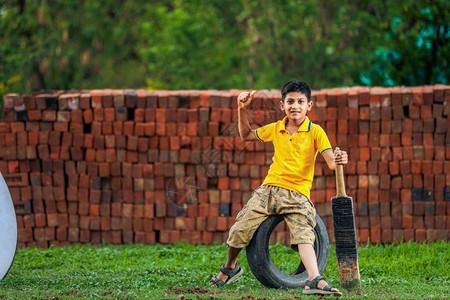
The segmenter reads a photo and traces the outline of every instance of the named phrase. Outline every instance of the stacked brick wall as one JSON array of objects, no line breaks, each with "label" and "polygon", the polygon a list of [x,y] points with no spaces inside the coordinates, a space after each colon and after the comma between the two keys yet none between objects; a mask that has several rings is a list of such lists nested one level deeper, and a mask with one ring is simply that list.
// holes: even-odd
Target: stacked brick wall
[{"label": "stacked brick wall", "polygon": [[[266,175],[273,156],[273,147],[270,143],[244,142],[238,137],[236,99],[239,91],[141,91],[94,90],[78,92],[59,91],[26,95],[9,94],[4,97],[3,118],[0,122],[0,169],[9,187],[16,208],[19,233],[19,246],[45,246],[77,243],[172,243],[176,242],[205,243],[224,242],[237,214]],[[436,85],[410,88],[378,88],[358,87],[313,91],[314,106],[308,117],[326,130],[332,145],[348,151],[350,160],[345,168],[347,193],[354,198],[358,239],[362,242],[429,241],[449,239],[450,219],[450,149],[449,86]],[[316,164],[311,198],[325,223],[332,241],[333,233],[330,198],[335,195],[335,178],[319,154]],[[280,91],[259,91],[248,112],[253,128],[281,119],[284,113],[279,109]],[[282,223],[271,238],[285,241],[289,239],[286,225]]]}]

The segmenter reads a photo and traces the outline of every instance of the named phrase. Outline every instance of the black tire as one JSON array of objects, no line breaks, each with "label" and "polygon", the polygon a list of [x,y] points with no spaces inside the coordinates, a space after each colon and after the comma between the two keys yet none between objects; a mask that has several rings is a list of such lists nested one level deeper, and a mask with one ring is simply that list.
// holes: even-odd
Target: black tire
[{"label": "black tire", "polygon": [[[295,271],[290,274],[283,273],[273,262],[270,256],[269,249],[269,240],[273,230],[284,219],[282,215],[274,215],[267,218],[260,226],[255,233],[250,243],[246,248],[247,258],[250,268],[257,279],[264,285],[270,288],[296,288],[305,286],[305,282],[308,278],[306,270],[302,262],[299,265]],[[325,270],[327,265],[329,254],[329,240],[325,225],[319,216],[316,214],[315,240],[314,246],[317,258],[319,271],[321,275]]]}]

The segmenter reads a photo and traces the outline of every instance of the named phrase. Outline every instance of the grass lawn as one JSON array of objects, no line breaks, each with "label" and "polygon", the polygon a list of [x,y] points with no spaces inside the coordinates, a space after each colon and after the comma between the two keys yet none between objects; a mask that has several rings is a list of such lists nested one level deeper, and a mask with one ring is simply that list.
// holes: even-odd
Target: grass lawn
[{"label": "grass lawn", "polygon": [[[278,290],[266,288],[256,280],[247,263],[244,250],[240,256],[240,262],[245,271],[242,277],[236,282],[220,289],[208,287],[209,274],[217,274],[220,263],[225,261],[226,245],[197,245],[177,244],[175,245],[115,245],[93,246],[88,245],[43,249],[36,248],[18,249],[14,263],[9,273],[0,283],[0,299],[34,299],[99,298],[109,299],[118,298],[175,299],[182,295],[191,299],[254,299],[258,298],[275,299],[316,299],[318,296],[303,296],[300,290]],[[381,245],[358,247],[362,286],[360,290],[345,293],[342,298],[393,299],[434,299],[450,298],[450,245],[447,241],[427,244],[409,243],[385,246]],[[299,262],[298,254],[278,243],[272,247],[271,254],[276,265],[285,272],[293,271]],[[329,283],[339,286],[335,249],[331,246],[328,266],[324,275]]]}]

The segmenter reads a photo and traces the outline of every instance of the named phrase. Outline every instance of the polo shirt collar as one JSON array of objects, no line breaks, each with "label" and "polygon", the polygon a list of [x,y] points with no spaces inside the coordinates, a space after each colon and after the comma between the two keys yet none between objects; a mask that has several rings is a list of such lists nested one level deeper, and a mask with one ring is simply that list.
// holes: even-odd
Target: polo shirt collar
[{"label": "polo shirt collar", "polygon": [[[299,128],[297,132],[306,132],[310,131],[311,126],[311,122],[307,116],[305,116],[305,120],[304,121]],[[287,116],[283,118],[279,131],[281,132],[286,131],[286,122],[288,121],[288,117]]]}]

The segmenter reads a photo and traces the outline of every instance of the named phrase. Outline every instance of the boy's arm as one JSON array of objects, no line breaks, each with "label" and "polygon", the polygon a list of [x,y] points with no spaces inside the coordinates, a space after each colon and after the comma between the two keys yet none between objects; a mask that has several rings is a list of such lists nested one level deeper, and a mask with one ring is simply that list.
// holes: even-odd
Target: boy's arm
[{"label": "boy's arm", "polygon": [[[344,165],[348,163],[348,156],[346,152],[341,150],[340,153],[335,156],[333,152],[334,151],[328,150],[330,151],[327,151],[322,154],[328,166],[331,170],[335,170],[336,164],[340,164]],[[339,149],[337,146],[336,149]]]},{"label": "boy's arm", "polygon": [[250,141],[254,141],[258,140],[255,133],[255,130],[252,130],[248,120],[247,115],[246,109],[250,104],[256,91],[252,91],[251,93],[247,92],[240,93],[237,99],[238,105],[238,125],[240,136],[243,140]]}]

